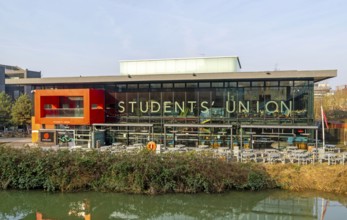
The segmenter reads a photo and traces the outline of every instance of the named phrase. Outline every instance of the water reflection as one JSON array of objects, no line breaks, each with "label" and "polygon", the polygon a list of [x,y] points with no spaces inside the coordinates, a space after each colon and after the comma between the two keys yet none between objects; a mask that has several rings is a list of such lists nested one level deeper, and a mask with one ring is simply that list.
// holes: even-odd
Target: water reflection
[{"label": "water reflection", "polygon": [[[48,219],[52,220],[65,219],[82,219],[86,220],[97,219],[270,219],[274,219],[278,220],[287,219],[321,219],[326,204],[325,214],[325,219],[340,219],[347,214],[346,203],[347,205],[347,198],[330,194],[318,195],[315,193],[297,193],[282,191],[248,192],[234,192],[216,195],[215,194],[183,195],[185,194],[155,196],[133,195],[109,193],[98,193],[90,192],[86,193],[52,194],[40,192],[32,192],[4,191],[0,193],[0,219],[32,219],[43,220]],[[329,199],[330,203],[324,203],[318,196]]]}]

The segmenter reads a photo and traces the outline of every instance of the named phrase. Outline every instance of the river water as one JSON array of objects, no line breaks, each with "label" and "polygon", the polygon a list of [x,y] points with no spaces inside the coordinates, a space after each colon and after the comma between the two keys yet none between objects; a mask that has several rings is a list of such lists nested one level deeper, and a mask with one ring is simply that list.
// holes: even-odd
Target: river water
[{"label": "river water", "polygon": [[98,193],[94,192],[74,193],[47,193],[40,191],[0,191],[0,220],[4,219],[13,220],[18,219],[55,220],[82,219],[87,220],[122,219],[217,219],[282,220],[319,219],[323,216],[327,219],[347,219],[347,196],[343,196],[331,194],[322,194],[315,192],[298,193],[294,192],[275,190],[270,191],[252,192],[233,192],[221,194],[172,194],[151,196],[114,193]]}]

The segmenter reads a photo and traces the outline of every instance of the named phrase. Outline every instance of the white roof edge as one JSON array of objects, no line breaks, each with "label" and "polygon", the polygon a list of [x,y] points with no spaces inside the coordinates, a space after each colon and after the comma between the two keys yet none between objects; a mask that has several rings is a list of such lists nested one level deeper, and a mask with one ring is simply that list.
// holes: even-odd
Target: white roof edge
[{"label": "white roof edge", "polygon": [[235,58],[239,59],[239,57],[237,56],[212,56],[210,57],[193,57],[177,58],[170,58],[154,59],[147,59],[131,60],[119,60],[119,62],[130,62],[147,61],[156,61],[173,60],[181,60],[198,59],[206,59],[223,58]]}]

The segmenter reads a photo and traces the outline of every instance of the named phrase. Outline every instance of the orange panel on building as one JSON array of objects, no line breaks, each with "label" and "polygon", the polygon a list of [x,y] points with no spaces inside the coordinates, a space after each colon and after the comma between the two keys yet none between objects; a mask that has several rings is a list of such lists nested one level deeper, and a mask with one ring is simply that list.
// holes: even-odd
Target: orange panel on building
[{"label": "orange panel on building", "polygon": [[90,125],[94,123],[104,123],[104,90],[88,89],[62,89],[56,90],[35,90],[35,124],[45,124],[46,128],[53,128],[55,124],[82,125]]}]

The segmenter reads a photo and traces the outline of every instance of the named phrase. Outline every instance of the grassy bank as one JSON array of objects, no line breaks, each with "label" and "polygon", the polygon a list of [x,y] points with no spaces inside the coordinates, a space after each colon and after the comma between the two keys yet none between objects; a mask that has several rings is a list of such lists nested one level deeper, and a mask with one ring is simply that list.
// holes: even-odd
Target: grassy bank
[{"label": "grassy bank", "polygon": [[182,192],[188,193],[207,192],[221,192],[236,189],[245,189],[256,190],[274,187],[263,167],[251,164],[227,163],[222,160],[205,157],[193,153],[185,154],[168,154],[156,155],[148,151],[144,151],[137,154],[114,154],[92,151],[93,152],[46,151],[27,149],[15,149],[0,147],[0,189],[42,189],[48,191],[59,191],[66,192],[87,190],[154,194],[159,193]]},{"label": "grassy bank", "polygon": [[343,194],[347,195],[347,165],[338,165],[330,166],[326,164],[317,164],[303,165],[301,166],[293,164],[267,164],[263,166],[270,177],[280,188],[285,189],[299,191],[311,190],[315,190],[332,193],[336,193]]}]

